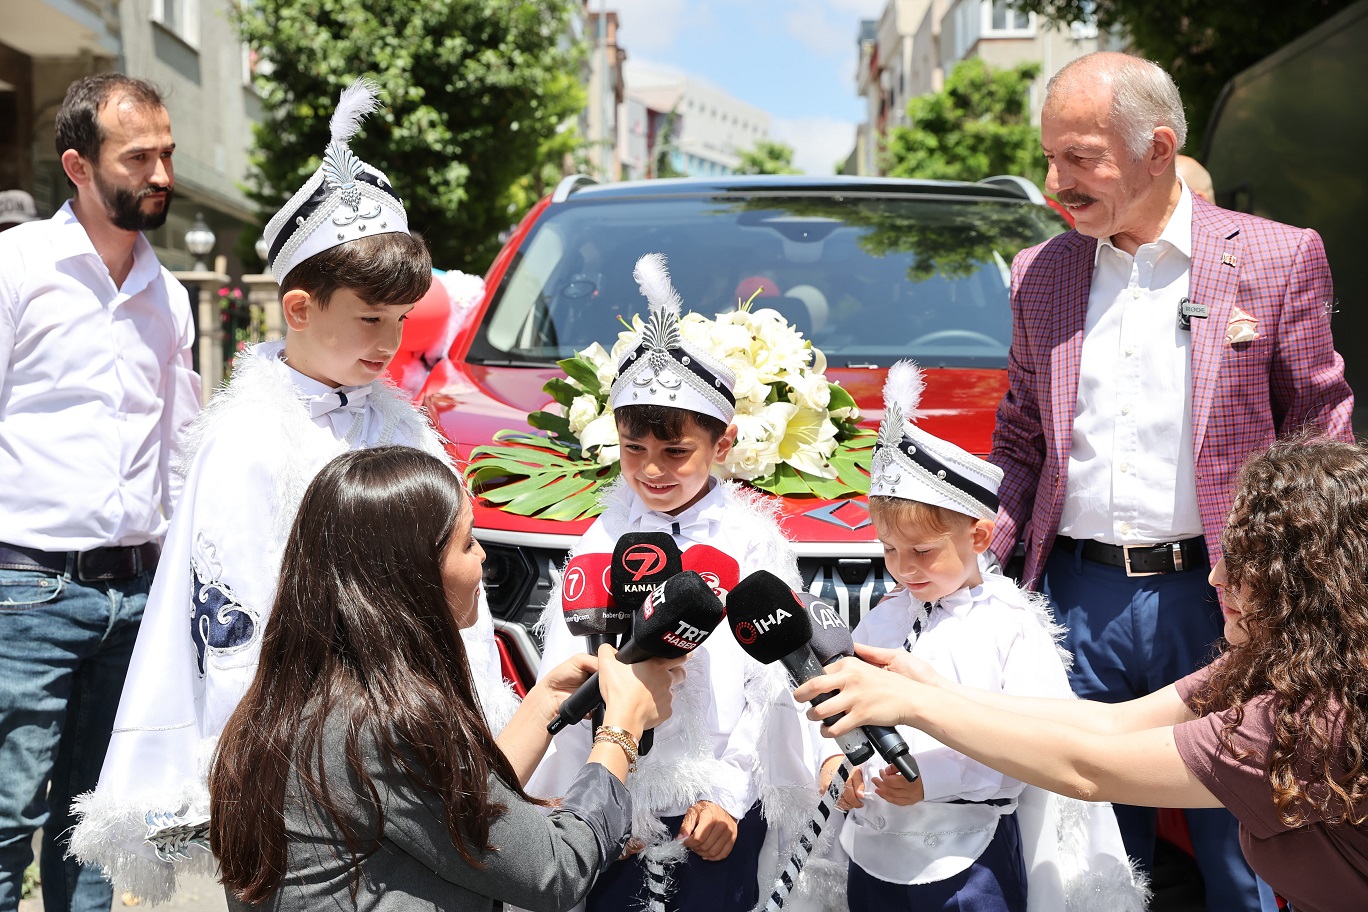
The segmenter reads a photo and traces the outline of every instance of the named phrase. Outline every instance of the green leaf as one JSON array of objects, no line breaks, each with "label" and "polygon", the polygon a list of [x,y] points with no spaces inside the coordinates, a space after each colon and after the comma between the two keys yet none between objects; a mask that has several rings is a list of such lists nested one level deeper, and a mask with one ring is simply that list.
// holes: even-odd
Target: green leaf
[{"label": "green leaf", "polygon": [[851,394],[842,387],[835,383],[829,383],[830,401],[829,399],[828,410],[834,410],[842,408],[851,408],[857,405]]},{"label": "green leaf", "polygon": [[596,370],[593,365],[583,359],[577,357],[559,361],[558,364],[570,378],[582,385],[585,391],[601,399],[603,394]]},{"label": "green leaf", "polygon": [[553,433],[562,440],[575,439],[570,430],[569,423],[567,418],[542,411],[529,413],[528,423],[533,427]]},{"label": "green leaf", "polygon": [[550,395],[559,405],[568,410],[577,397],[586,394],[563,378],[553,378],[543,385],[543,391]]}]

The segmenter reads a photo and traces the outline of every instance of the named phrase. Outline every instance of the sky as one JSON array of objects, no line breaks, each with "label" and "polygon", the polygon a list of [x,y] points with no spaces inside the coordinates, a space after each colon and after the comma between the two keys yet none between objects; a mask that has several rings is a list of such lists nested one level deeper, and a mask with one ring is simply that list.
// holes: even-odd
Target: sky
[{"label": "sky", "polygon": [[795,148],[795,165],[811,175],[830,175],[854,148],[855,125],[864,119],[864,103],[855,92],[860,19],[877,19],[887,0],[590,0],[590,9],[617,11],[619,19],[618,44],[627,51],[626,73],[629,80],[633,63],[686,73],[770,114],[770,136]]}]

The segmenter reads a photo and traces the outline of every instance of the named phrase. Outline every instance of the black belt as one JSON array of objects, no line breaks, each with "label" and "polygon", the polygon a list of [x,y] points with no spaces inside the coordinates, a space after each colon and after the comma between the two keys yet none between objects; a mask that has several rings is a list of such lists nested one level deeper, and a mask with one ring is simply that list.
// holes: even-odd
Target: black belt
[{"label": "black belt", "polygon": [[1203,536],[1199,536],[1175,542],[1118,546],[1091,540],[1078,540],[1061,535],[1055,538],[1055,547],[1073,551],[1081,544],[1079,552],[1083,558],[1126,570],[1128,576],[1144,576],[1203,569],[1207,569],[1208,556]]},{"label": "black belt", "polygon": [[161,548],[154,542],[133,546],[97,548],[82,552],[54,552],[0,543],[0,569],[19,570],[38,570],[60,574],[71,573],[79,581],[93,581],[125,579],[156,570]]}]

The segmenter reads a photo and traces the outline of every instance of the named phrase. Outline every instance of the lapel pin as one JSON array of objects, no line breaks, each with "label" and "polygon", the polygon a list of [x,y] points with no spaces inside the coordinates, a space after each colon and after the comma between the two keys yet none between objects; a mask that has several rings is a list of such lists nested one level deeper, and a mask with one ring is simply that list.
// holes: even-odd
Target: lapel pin
[{"label": "lapel pin", "polygon": [[1222,264],[1233,267],[1237,267],[1238,263],[1238,259],[1236,255],[1228,252],[1223,252],[1221,258]]}]

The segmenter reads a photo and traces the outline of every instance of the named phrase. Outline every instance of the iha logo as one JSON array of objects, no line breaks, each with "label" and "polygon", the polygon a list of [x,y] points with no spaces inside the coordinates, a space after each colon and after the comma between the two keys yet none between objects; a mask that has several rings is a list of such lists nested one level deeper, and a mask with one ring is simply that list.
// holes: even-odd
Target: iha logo
[{"label": "iha logo", "polygon": [[658,546],[646,544],[639,544],[631,547],[623,553],[622,560],[623,565],[633,576],[633,581],[639,581],[645,576],[659,572],[666,564],[666,556],[663,550]]},{"label": "iha logo", "polygon": [[565,575],[564,588],[564,598],[566,602],[576,602],[584,595],[586,587],[586,576],[584,570],[577,566],[569,569]]},{"label": "iha logo", "polygon": [[755,643],[758,637],[758,633],[754,625],[748,621],[742,621],[735,626],[734,630],[734,634],[739,643],[746,645],[750,645]]}]

